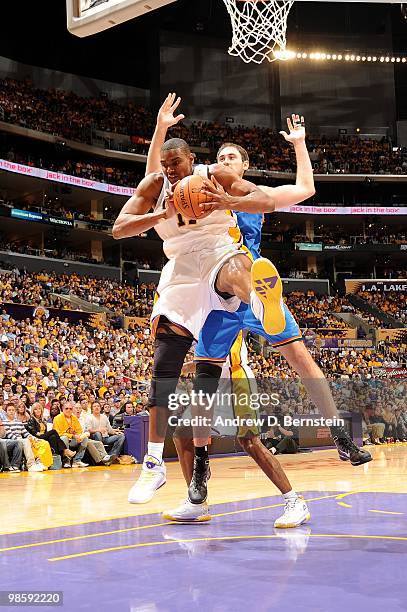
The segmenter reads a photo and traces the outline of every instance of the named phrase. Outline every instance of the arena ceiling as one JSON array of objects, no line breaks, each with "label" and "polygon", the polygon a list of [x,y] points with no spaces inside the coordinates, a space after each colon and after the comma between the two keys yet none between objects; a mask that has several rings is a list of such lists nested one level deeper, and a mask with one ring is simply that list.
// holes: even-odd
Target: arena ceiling
[{"label": "arena ceiling", "polygon": [[[20,3],[3,2],[0,44],[0,55],[30,64],[141,87],[150,88],[151,67],[159,58],[159,29],[183,33],[194,33],[196,41],[201,37],[214,36],[224,41],[226,51],[230,34],[230,23],[221,0],[181,0],[159,11],[86,39],[79,39],[66,32],[65,1],[41,0],[41,2],[24,2],[23,11]],[[344,41],[361,37],[375,44],[375,38],[388,33],[393,40],[394,51],[403,46],[407,27],[398,5],[372,5],[333,3],[328,4],[301,2],[294,5],[289,18],[289,35],[291,43],[297,46],[305,46],[328,37],[343,47]]]}]

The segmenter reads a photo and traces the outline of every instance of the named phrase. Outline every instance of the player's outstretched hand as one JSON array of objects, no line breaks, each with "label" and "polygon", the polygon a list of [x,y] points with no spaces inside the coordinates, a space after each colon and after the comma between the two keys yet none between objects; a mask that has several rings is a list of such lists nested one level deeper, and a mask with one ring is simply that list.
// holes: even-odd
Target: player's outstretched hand
[{"label": "player's outstretched hand", "polygon": [[204,186],[200,191],[212,201],[200,204],[200,208],[209,213],[215,210],[231,210],[232,208],[233,197],[226,193],[223,188],[213,176],[211,180],[204,179]]},{"label": "player's outstretched hand", "polygon": [[279,131],[286,141],[296,144],[305,142],[305,126],[304,117],[292,113],[292,118],[287,117],[287,124],[289,133],[283,131]]},{"label": "player's outstretched hand", "polygon": [[180,121],[186,117],[182,113],[174,117],[174,114],[181,102],[181,98],[176,96],[176,93],[169,93],[166,98],[161,107],[158,113],[157,120],[157,126],[167,129],[175,125]]}]

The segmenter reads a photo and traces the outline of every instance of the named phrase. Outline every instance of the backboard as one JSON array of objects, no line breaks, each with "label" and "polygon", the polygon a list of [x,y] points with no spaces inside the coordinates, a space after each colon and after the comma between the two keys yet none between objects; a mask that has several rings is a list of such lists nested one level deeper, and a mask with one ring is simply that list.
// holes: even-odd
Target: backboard
[{"label": "backboard", "polygon": [[99,32],[172,3],[177,0],[66,0],[67,8],[67,26],[69,31],[73,34],[80,37],[85,37]]}]

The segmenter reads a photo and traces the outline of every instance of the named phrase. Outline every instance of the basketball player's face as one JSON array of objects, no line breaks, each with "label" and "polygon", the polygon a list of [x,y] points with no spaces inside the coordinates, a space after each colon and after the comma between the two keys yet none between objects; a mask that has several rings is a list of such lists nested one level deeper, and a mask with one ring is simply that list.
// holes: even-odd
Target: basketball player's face
[{"label": "basketball player's face", "polygon": [[193,156],[186,153],[180,149],[173,149],[175,150],[163,151],[161,154],[161,164],[164,172],[171,184],[173,184],[187,176],[192,175]]},{"label": "basketball player's face", "polygon": [[226,147],[219,153],[217,162],[225,165],[229,167],[234,171],[241,177],[243,177],[244,173],[248,168],[249,164],[243,161],[241,154],[237,148],[233,147]]}]

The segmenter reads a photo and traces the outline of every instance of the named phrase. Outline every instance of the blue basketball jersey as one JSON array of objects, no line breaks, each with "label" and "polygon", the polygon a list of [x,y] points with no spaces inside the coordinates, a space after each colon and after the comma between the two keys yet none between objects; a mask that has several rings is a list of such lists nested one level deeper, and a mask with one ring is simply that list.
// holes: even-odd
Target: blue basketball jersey
[{"label": "blue basketball jersey", "polygon": [[239,227],[243,237],[243,243],[247,248],[251,254],[254,260],[258,259],[260,256],[261,236],[263,220],[263,213],[251,213],[235,211]]}]

